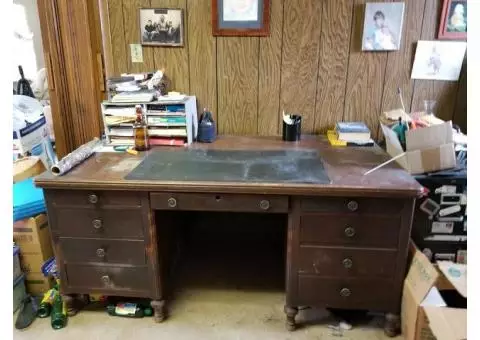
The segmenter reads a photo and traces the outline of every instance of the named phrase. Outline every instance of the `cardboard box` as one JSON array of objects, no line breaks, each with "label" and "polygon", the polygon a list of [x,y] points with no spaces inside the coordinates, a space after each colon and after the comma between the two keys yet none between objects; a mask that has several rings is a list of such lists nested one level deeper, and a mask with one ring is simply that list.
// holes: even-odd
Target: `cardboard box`
[{"label": "cardboard box", "polygon": [[53,256],[53,252],[47,218],[45,214],[41,214],[34,217],[14,222],[13,227],[13,240],[20,249],[20,259],[22,270],[26,273],[36,272],[39,273],[44,262]]},{"label": "cardboard box", "polygon": [[467,339],[467,309],[455,308],[448,307],[438,291],[445,289],[455,289],[463,297],[467,298],[466,285],[467,266],[447,261],[439,261],[437,267],[433,265],[423,253],[412,244],[411,251],[412,261],[404,284],[402,300],[402,332],[405,340],[458,340]]},{"label": "cardboard box", "polygon": [[40,296],[53,287],[54,282],[53,278],[48,278],[43,275],[43,273],[28,273],[25,279],[26,289],[29,294],[36,296]]},{"label": "cardboard box", "polygon": [[406,151],[404,152],[400,142],[395,132],[390,128],[382,124],[381,127],[386,140],[387,152],[393,157],[405,153],[405,155],[396,161],[411,174],[417,174],[452,168],[456,166],[456,161],[453,138],[452,125],[451,120],[444,123],[422,128],[413,129],[406,132]]}]

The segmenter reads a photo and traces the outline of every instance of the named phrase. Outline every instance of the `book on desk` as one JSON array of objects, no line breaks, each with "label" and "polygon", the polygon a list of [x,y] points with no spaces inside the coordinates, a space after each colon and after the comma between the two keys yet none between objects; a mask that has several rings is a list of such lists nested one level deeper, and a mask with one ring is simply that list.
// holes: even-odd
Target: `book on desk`
[{"label": "book on desk", "polygon": [[368,128],[365,123],[361,122],[338,122],[334,130],[327,130],[327,137],[329,141],[332,146],[359,146],[366,147],[373,146],[374,142],[371,138],[371,134]]}]

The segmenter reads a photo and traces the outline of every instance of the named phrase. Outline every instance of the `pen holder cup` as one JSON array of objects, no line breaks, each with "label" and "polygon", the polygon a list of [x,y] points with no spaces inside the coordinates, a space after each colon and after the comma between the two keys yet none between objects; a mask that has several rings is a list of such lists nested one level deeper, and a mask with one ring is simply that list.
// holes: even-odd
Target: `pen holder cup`
[{"label": "pen holder cup", "polygon": [[297,115],[292,115],[293,123],[294,124],[287,124],[283,121],[282,135],[282,139],[285,141],[299,141],[301,138],[301,116]]}]

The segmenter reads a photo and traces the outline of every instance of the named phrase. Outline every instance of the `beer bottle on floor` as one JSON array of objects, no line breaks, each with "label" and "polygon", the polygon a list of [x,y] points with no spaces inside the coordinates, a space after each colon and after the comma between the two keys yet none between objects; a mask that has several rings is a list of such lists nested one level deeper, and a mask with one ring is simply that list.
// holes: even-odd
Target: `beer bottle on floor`
[{"label": "beer bottle on floor", "polygon": [[51,324],[52,328],[57,330],[58,329],[64,328],[66,326],[67,318],[67,311],[66,304],[62,299],[62,298],[58,293],[52,305],[51,318]]}]

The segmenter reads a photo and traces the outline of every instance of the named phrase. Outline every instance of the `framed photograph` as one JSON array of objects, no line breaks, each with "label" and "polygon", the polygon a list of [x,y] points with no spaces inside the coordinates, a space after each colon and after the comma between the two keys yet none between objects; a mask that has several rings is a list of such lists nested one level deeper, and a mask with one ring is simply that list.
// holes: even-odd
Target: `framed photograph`
[{"label": "framed photograph", "polygon": [[394,3],[367,3],[365,10],[364,27],[362,43],[362,51],[388,51],[399,50],[401,41],[404,12],[405,3],[401,2],[396,2]]},{"label": "framed photograph", "polygon": [[466,50],[467,44],[466,42],[454,41],[418,41],[411,79],[441,80],[450,81],[457,81],[459,78]]},{"label": "framed photograph", "polygon": [[450,39],[467,40],[467,0],[444,0],[442,13],[440,26],[438,35],[438,39]]},{"label": "framed photograph", "polygon": [[158,46],[169,46],[180,47],[184,46],[184,24],[183,9],[170,9],[165,8],[155,9],[142,9],[139,10],[139,16],[141,40],[141,45]]},{"label": "framed photograph", "polygon": [[270,28],[270,0],[212,0],[212,27],[214,36],[268,36]]}]

